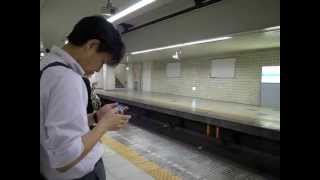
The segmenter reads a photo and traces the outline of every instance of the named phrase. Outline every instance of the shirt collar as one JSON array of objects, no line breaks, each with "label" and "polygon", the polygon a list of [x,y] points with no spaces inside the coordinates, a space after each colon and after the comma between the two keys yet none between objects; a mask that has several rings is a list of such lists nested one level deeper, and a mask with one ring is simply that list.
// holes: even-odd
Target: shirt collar
[{"label": "shirt collar", "polygon": [[71,66],[71,67],[74,71],[82,76],[84,76],[85,73],[83,69],[79,63],[68,53],[64,50],[56,46],[54,46],[52,47],[50,52],[51,52],[56,55],[60,57],[60,58],[64,60],[64,61],[67,65]]}]

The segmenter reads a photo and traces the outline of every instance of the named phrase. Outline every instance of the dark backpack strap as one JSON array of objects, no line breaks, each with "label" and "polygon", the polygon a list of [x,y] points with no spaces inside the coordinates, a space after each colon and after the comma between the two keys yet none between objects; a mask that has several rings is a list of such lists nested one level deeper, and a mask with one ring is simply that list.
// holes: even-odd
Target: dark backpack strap
[{"label": "dark backpack strap", "polygon": [[47,68],[55,66],[61,66],[71,69],[71,67],[63,63],[59,62],[55,62],[51,63],[44,67],[40,72],[40,80],[43,73]]},{"label": "dark backpack strap", "polygon": [[[93,105],[92,104],[91,93],[91,89],[90,80],[88,78],[84,77],[83,77],[82,78],[86,86],[88,94],[88,99],[87,110],[87,114],[93,113],[94,111]],[[89,126],[90,129],[92,129],[95,127],[93,126]]]},{"label": "dark backpack strap", "polygon": [[94,111],[91,98],[91,87],[89,79],[85,77],[82,77],[83,80],[86,86],[88,94],[88,98],[87,113],[89,114],[94,112]]}]

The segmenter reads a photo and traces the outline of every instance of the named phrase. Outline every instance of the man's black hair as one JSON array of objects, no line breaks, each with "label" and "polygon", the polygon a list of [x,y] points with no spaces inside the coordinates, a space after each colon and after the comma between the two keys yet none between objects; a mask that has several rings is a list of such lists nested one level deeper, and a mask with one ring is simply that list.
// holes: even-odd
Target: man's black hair
[{"label": "man's black hair", "polygon": [[100,41],[100,46],[99,44],[98,52],[109,52],[112,56],[112,61],[107,65],[113,66],[119,64],[124,55],[125,51],[125,46],[118,31],[115,28],[115,27],[102,16],[97,15],[95,16],[90,16],[82,18],[74,27],[71,33],[67,37],[68,41],[72,44],[77,46],[81,46],[85,44],[88,40],[96,39]]}]

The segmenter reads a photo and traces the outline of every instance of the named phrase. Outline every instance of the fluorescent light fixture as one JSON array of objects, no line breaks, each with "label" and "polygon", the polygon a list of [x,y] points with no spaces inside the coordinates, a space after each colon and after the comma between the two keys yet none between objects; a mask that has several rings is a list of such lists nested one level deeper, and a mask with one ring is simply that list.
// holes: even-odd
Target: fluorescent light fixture
[{"label": "fluorescent light fixture", "polygon": [[156,0],[142,0],[137,3],[118,13],[107,19],[108,21],[112,23],[113,22],[133,12],[151,3],[155,1]]},{"label": "fluorescent light fixture", "polygon": [[149,49],[140,51],[131,52],[132,55],[140,54],[154,51],[158,51],[166,49],[176,48],[179,47],[188,46],[192,45],[205,43],[217,41],[226,40],[231,38],[233,37],[222,37],[218,38],[215,38],[203,40],[196,41],[185,43],[173,45],[169,46],[161,47],[153,49]]},{"label": "fluorescent light fixture", "polygon": [[275,26],[273,27],[265,28],[266,31],[275,30],[281,29],[280,28],[280,26]]}]

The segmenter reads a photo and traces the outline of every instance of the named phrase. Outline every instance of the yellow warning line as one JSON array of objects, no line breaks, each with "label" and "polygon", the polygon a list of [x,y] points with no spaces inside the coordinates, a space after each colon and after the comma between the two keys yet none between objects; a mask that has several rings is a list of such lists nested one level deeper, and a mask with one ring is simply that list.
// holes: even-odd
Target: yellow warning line
[{"label": "yellow warning line", "polygon": [[172,173],[166,169],[163,168],[159,166],[153,162],[146,159],[130,148],[126,146],[106,135],[102,137],[102,143],[108,146],[116,152],[125,158],[137,167],[156,179],[157,180],[182,180],[182,178],[181,177],[172,175]]}]

